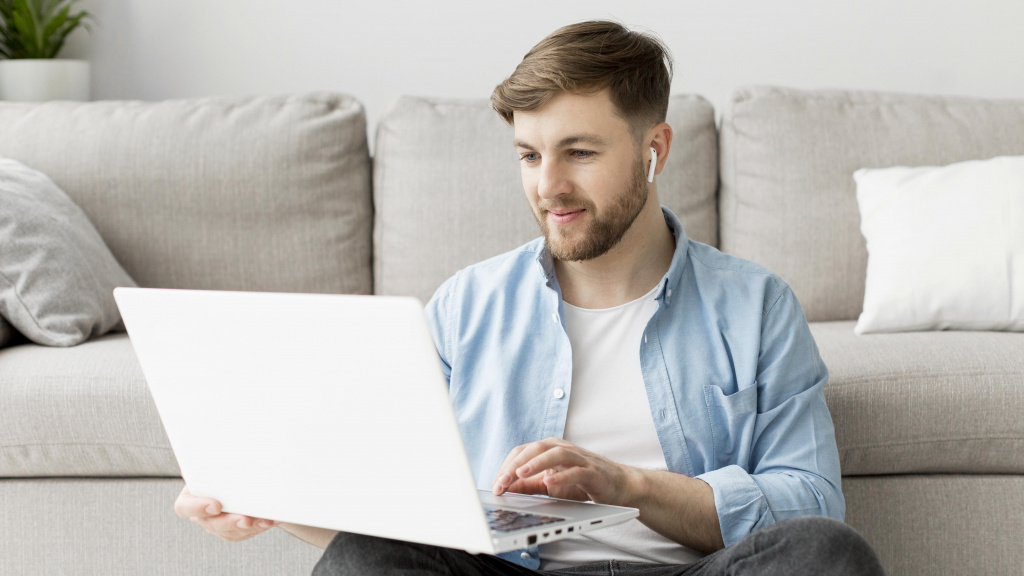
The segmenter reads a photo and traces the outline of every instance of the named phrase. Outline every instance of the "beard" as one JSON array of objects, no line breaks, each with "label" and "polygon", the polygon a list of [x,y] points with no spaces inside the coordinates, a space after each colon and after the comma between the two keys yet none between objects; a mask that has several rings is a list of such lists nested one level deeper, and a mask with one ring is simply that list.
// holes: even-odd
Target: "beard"
[{"label": "beard", "polygon": [[[583,261],[596,258],[606,253],[619,242],[631,226],[646,204],[648,196],[646,176],[641,155],[637,153],[634,163],[631,180],[624,191],[604,213],[598,213],[595,204],[588,199],[569,197],[561,197],[549,204],[539,203],[534,214],[553,259],[564,261]],[[552,209],[577,210],[585,210],[590,217],[587,227],[575,234],[576,238],[557,229],[553,232],[549,228],[545,212]]]}]

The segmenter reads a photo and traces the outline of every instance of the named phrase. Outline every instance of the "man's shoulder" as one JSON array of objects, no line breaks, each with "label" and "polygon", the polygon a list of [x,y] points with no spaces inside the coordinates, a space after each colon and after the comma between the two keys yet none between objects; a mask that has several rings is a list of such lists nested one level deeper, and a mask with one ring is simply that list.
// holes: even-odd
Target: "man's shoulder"
[{"label": "man's shoulder", "polygon": [[689,239],[688,253],[696,278],[702,289],[732,291],[762,290],[767,305],[786,292],[791,290],[788,283],[769,269],[755,262],[721,252],[715,247]]},{"label": "man's shoulder", "polygon": [[749,260],[721,252],[715,247],[690,239],[689,244],[689,253],[694,262],[695,266],[700,266],[710,271],[718,271],[722,273],[732,273],[754,277],[768,277],[783,282],[779,277],[766,267]]},{"label": "man's shoulder", "polygon": [[512,250],[492,257],[459,270],[440,287],[439,292],[451,293],[456,290],[461,298],[468,295],[485,297],[495,291],[508,291],[512,286],[533,280],[533,274],[542,282],[544,274],[540,256],[545,246],[543,238],[537,238]]},{"label": "man's shoulder", "polygon": [[539,237],[512,250],[492,257],[462,269],[460,273],[464,275],[483,275],[488,276],[496,273],[521,274],[524,269],[540,265],[539,258],[545,246],[543,237]]}]

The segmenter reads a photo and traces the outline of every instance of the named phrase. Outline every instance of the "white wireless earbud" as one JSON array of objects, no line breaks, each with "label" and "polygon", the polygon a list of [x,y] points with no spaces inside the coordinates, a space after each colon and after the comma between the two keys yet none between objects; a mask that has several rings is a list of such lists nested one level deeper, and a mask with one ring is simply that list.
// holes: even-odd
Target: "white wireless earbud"
[{"label": "white wireless earbud", "polygon": [[648,182],[653,184],[655,174],[655,170],[657,162],[657,155],[656,150],[652,147],[650,147],[651,155],[651,162],[648,177]]}]

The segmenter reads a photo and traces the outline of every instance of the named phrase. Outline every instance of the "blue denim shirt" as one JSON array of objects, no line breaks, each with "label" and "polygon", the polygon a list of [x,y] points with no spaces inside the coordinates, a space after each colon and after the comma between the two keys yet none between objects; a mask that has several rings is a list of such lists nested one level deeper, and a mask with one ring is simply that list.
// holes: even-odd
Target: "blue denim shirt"
[{"label": "blue denim shirt", "polygon": [[[753,531],[783,519],[804,515],[826,515],[843,521],[846,506],[840,487],[840,467],[833,425],[822,391],[828,376],[800,305],[789,286],[765,268],[688,239],[675,215],[663,207],[665,218],[677,241],[672,262],[657,291],[658,309],[650,320],[638,347],[651,413],[669,471],[701,479],[712,487],[725,546],[731,545]],[[426,310],[478,488],[489,489],[507,454],[516,446],[549,437],[562,437],[572,390],[572,353],[563,322],[563,303],[551,256],[542,237],[517,249],[459,271],[436,291]],[[502,557],[534,569],[540,561],[535,547],[528,554],[508,553]]]}]

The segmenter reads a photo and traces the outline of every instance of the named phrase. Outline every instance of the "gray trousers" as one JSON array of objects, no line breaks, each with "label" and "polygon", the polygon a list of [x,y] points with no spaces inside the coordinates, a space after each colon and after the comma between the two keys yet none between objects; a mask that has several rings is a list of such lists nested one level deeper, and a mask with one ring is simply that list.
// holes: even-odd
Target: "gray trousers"
[{"label": "gray trousers", "polygon": [[876,576],[885,574],[879,558],[862,536],[846,524],[827,517],[807,516],[781,521],[752,533],[733,545],[713,553],[690,565],[668,565],[607,561],[554,571],[531,570],[489,555],[472,555],[463,551],[340,532],[331,542],[313,571],[313,576],[382,575],[400,574],[407,575],[482,576],[487,575],[531,576],[535,575],[640,576],[775,576]]}]

